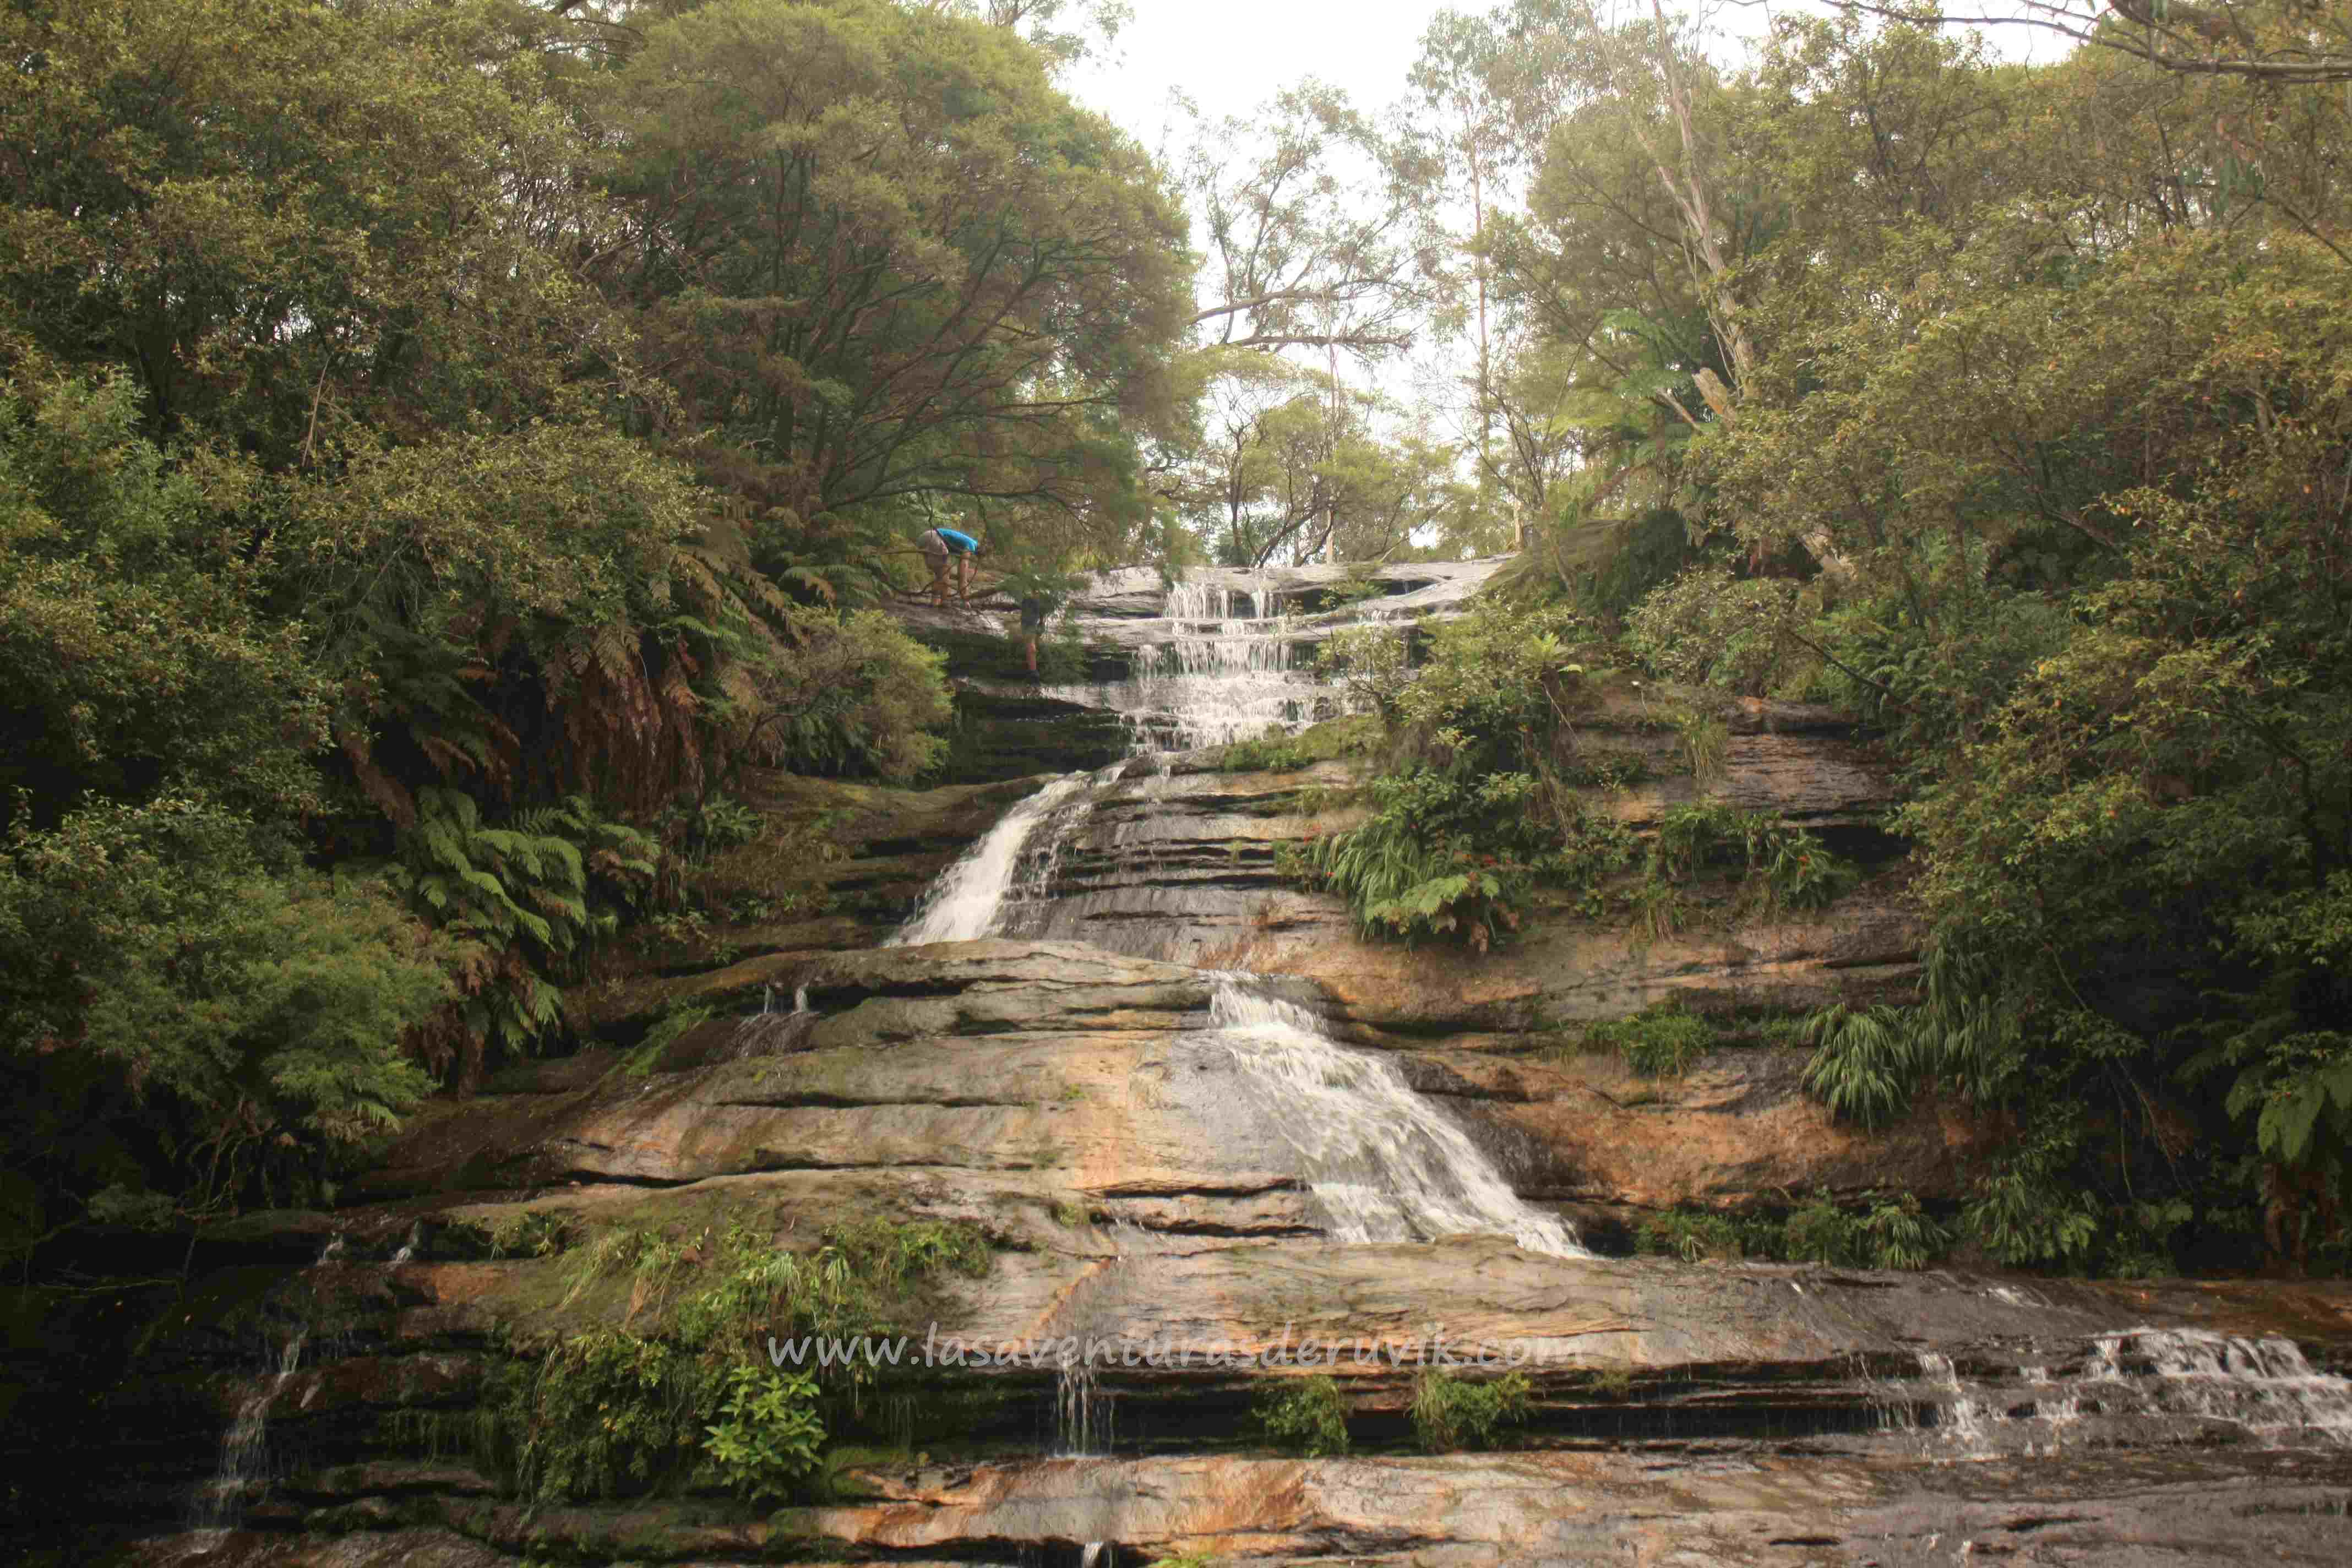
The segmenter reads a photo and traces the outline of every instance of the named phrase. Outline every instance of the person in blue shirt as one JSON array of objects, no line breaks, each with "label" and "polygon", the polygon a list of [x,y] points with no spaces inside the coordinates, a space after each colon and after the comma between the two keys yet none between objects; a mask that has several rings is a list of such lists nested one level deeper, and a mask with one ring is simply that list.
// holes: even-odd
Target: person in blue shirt
[{"label": "person in blue shirt", "polygon": [[957,575],[957,590],[960,600],[968,606],[973,559],[980,551],[980,541],[955,529],[936,526],[926,531],[917,541],[931,570],[931,594],[939,608],[947,606],[950,565],[953,562]]}]

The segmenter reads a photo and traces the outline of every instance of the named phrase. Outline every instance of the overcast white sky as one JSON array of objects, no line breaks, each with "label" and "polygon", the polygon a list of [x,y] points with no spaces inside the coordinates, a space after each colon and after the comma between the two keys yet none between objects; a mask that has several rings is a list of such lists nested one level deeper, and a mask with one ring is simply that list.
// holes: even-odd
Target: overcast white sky
[{"label": "overcast white sky", "polygon": [[[1286,85],[1311,74],[1345,89],[1360,109],[1378,109],[1402,97],[1423,31],[1444,0],[1134,0],[1135,18],[1118,36],[1108,59],[1086,64],[1067,80],[1074,96],[1124,125],[1148,146],[1159,147],[1171,89],[1181,88],[1210,116],[1245,115]],[[1715,5],[1708,26],[1727,41],[1718,57],[1730,64],[1740,58],[1735,39],[1759,37],[1767,25],[1765,5]],[[2015,58],[2050,58],[2054,52],[2051,37],[2028,28],[1994,28],[1995,47]],[[1454,9],[1475,13],[1489,9],[1488,0],[1457,0]],[[1776,0],[1776,10],[1807,9],[1804,0]]]}]

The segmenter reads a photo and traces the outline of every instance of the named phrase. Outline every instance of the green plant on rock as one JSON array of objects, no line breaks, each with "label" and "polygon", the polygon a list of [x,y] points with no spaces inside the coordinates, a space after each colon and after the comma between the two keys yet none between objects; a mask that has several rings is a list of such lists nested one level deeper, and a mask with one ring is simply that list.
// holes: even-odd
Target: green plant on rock
[{"label": "green plant on rock", "polygon": [[1267,1391],[1258,1398],[1255,1414],[1257,1426],[1275,1447],[1307,1458],[1339,1456],[1349,1452],[1349,1437],[1346,1423],[1347,1405],[1335,1379],[1326,1374],[1300,1380],[1295,1386]]},{"label": "green plant on rock", "polygon": [[827,1229],[814,1252],[787,1252],[770,1237],[740,1226],[688,1242],[627,1226],[607,1231],[573,1254],[567,1303],[597,1279],[630,1281],[630,1319],[646,1331],[607,1327],[516,1348],[486,1398],[497,1414],[501,1469],[526,1499],[537,1501],[625,1495],[698,1479],[716,1479],[757,1499],[784,1496],[817,1473],[825,1436],[864,1421],[895,1361],[873,1354],[817,1365],[811,1374],[771,1361],[771,1340],[804,1344],[814,1335],[873,1342],[899,1332],[939,1275],[984,1273],[993,1261],[984,1236],[960,1223],[873,1220]]},{"label": "green plant on rock", "polygon": [[1619,1051],[1635,1074],[1650,1078],[1679,1078],[1697,1058],[1715,1046],[1717,1032],[1707,1019],[1685,1011],[1678,1003],[1670,1002],[1655,1005],[1632,1017],[1586,1026],[1582,1047],[1589,1051]]},{"label": "green plant on rock", "polygon": [[1709,1211],[1676,1210],[1653,1216],[1643,1223],[1634,1235],[1637,1253],[1675,1258],[1689,1264],[1710,1259],[1735,1261],[1749,1258],[1769,1258],[1780,1256],[1781,1230],[1769,1219],[1724,1215]]},{"label": "green plant on rock", "polygon": [[814,1378],[740,1362],[729,1367],[721,1379],[723,1396],[717,1421],[704,1429],[709,1469],[720,1483],[754,1502],[789,1498],[795,1484],[816,1469],[826,1429],[817,1409],[817,1385]]},{"label": "green plant on rock", "polygon": [[671,1045],[696,1027],[708,1021],[715,1015],[710,1005],[697,1005],[669,1012],[651,1025],[641,1043],[629,1052],[624,1062],[624,1071],[630,1077],[644,1077],[649,1075]]},{"label": "green plant on rock", "polygon": [[1417,1375],[1409,1413],[1418,1442],[1429,1453],[1492,1447],[1498,1433],[1523,1426],[1529,1413],[1531,1387],[1525,1374],[1514,1372],[1498,1378],[1475,1381],[1464,1378],[1442,1368],[1427,1368]]},{"label": "green plant on rock", "polygon": [[713,1403],[712,1369],[691,1351],[614,1329],[597,1329],[552,1344],[538,1360],[509,1370],[501,1388],[505,1440],[511,1447],[513,1479],[520,1495],[531,1499],[609,1499],[646,1489],[691,1468],[702,1446],[704,1422]]},{"label": "green plant on rock", "polygon": [[1952,1231],[1927,1215],[1915,1194],[1869,1193],[1853,1205],[1843,1206],[1824,1192],[1783,1215],[1732,1215],[1705,1210],[1675,1210],[1652,1216],[1635,1234],[1638,1253],[1677,1258],[1685,1262],[1747,1259],[1822,1263],[1836,1267],[1917,1269],[1948,1254],[1956,1238]]},{"label": "green plant on rock", "polygon": [[1722,719],[1713,715],[1689,711],[1677,716],[1676,727],[1685,761],[1701,788],[1711,788],[1725,776],[1729,747],[1729,730]]},{"label": "green plant on rock", "polygon": [[488,824],[473,797],[455,789],[429,785],[416,792],[415,821],[401,837],[401,858],[386,874],[419,913],[477,955],[461,972],[466,995],[457,1005],[463,1077],[470,1078],[488,1043],[528,1051],[560,1021],[560,996],[548,976],[576,978],[593,943],[617,931],[624,914],[646,910],[658,872],[659,846],[639,830],[605,817],[581,795],[517,814],[504,827]]}]

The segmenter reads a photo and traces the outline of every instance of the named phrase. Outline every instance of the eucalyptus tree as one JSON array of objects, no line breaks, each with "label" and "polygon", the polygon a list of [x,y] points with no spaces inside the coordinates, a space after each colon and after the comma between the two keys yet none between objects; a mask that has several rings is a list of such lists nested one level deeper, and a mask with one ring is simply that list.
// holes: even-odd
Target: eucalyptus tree
[{"label": "eucalyptus tree", "polygon": [[1136,437],[1163,426],[1172,413],[1170,363],[1185,325],[1183,225],[1139,146],[1054,89],[1038,53],[1003,27],[869,0],[718,0],[651,27],[616,84],[615,121],[624,138],[613,184],[631,207],[630,245],[613,262],[611,289],[630,310],[650,369],[677,398],[655,422],[711,484],[735,498],[766,565],[813,551],[821,561],[845,561],[894,502],[1041,502],[1070,509],[1112,507],[1137,495]]}]

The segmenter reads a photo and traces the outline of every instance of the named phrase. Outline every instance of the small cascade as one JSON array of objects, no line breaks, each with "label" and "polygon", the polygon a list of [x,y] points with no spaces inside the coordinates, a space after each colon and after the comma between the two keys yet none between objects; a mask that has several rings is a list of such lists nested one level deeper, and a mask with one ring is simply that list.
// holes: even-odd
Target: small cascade
[{"label": "small cascade", "polygon": [[1300,643],[1294,617],[1277,612],[1272,581],[1261,574],[1233,585],[1187,579],[1171,585],[1165,608],[1168,637],[1136,649],[1129,680],[1111,693],[1112,704],[1125,718],[1134,752],[1179,752],[1258,737],[1272,730],[1291,730],[1341,711],[1336,695],[1318,677],[1314,651]]},{"label": "small cascade", "polygon": [[1918,1358],[1923,1376],[1949,1396],[1941,1406],[1944,1413],[1941,1424],[1949,1427],[1951,1438],[1971,1455],[1985,1449],[1988,1422],[1985,1406],[1962,1381],[1950,1356],[1934,1352],[1921,1352]]},{"label": "small cascade", "polygon": [[2336,1445],[2352,1447],[2352,1381],[2315,1371],[2294,1342],[2279,1337],[2251,1339],[2205,1331],[2143,1328],[2101,1337],[2084,1373],[2085,1393],[2105,1399],[2113,1385],[2121,1385],[2127,1400],[2157,1413],[2225,1423],[2262,1437],[2283,1438],[2317,1435]]},{"label": "small cascade", "polygon": [[818,1019],[818,1015],[798,1008],[789,1013],[763,1012],[742,1018],[723,1046],[706,1059],[710,1062],[730,1061],[789,1054],[805,1048],[807,1037]]},{"label": "small cascade", "polygon": [[1591,1258],[1564,1222],[1521,1201],[1465,1132],[1410,1088],[1394,1063],[1377,1055],[1347,1049],[1330,1037],[1313,1010],[1281,997],[1256,976],[1220,973],[1212,1004],[1212,1026],[1242,1068],[1265,1089],[1276,1126],[1305,1160],[1311,1190],[1330,1216],[1334,1238],[1349,1242],[1427,1240],[1463,1232],[1509,1236],[1525,1249],[1567,1258]]},{"label": "small cascade", "polygon": [[[275,1402],[299,1369],[311,1326],[307,1322],[298,1327],[280,1350],[270,1380],[243,1399],[224,1435],[214,1479],[201,1489],[194,1501],[191,1528],[203,1534],[232,1530],[242,1518],[248,1492],[261,1477],[267,1457],[268,1415]],[[338,1232],[324,1247],[311,1267],[315,1268],[339,1258],[344,1248],[344,1237]],[[412,1227],[408,1241],[393,1263],[406,1261],[418,1237],[418,1228]]]},{"label": "small cascade", "polygon": [[193,1528],[202,1532],[232,1529],[241,1517],[247,1494],[261,1469],[267,1452],[268,1415],[273,1402],[299,1369],[309,1329],[299,1329],[282,1349],[274,1378],[243,1401],[223,1438],[216,1473],[200,1495]]},{"label": "small cascade", "polygon": [[387,1268],[399,1268],[411,1260],[422,1237],[422,1221],[411,1226],[403,1244],[389,1261]]},{"label": "small cascade", "polygon": [[1997,1373],[1977,1382],[1962,1377],[1948,1354],[1919,1352],[1917,1378],[1906,1396],[1890,1394],[1881,1401],[1889,1431],[1917,1432],[1919,1410],[1934,1412],[1924,1452],[1948,1459],[2047,1455],[2073,1447],[2244,1441],[2258,1447],[2352,1447],[2352,1381],[2314,1369],[2296,1344],[2283,1338],[2252,1339],[2199,1330],[2140,1328],[2097,1336],[2073,1373],[2046,1363],[2019,1364],[2013,1384]]},{"label": "small cascade", "polygon": [[1109,1452],[1115,1436],[1114,1396],[1097,1387],[1096,1366],[1082,1356],[1070,1356],[1059,1365],[1055,1398],[1055,1438],[1053,1452],[1058,1458],[1102,1457]]},{"label": "small cascade", "polygon": [[992,934],[1022,868],[1024,852],[1034,834],[1089,782],[1090,774],[1072,773],[1055,779],[1018,804],[936,879],[908,920],[885,942],[886,947],[972,940]]}]

